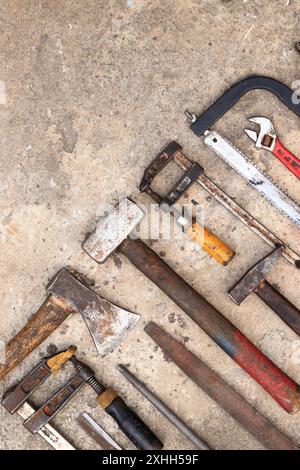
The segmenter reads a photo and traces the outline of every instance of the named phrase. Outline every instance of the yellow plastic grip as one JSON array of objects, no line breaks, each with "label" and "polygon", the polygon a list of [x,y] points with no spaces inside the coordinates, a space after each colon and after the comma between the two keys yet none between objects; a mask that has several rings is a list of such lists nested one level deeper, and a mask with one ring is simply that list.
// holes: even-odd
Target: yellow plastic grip
[{"label": "yellow plastic grip", "polygon": [[194,223],[192,226],[188,228],[186,232],[189,237],[194,241],[207,253],[220,264],[227,265],[232,259],[235,255],[235,252],[225,243],[221,240],[208,229],[206,227],[202,227],[200,224]]}]

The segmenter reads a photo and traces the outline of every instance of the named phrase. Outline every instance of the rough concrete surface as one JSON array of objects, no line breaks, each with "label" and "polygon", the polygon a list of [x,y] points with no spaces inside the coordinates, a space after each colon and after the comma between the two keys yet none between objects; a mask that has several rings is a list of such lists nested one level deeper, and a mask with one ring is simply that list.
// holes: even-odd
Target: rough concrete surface
[{"label": "rough concrete surface", "polygon": [[[292,247],[300,253],[299,230],[282,216],[219,159],[190,130],[183,113],[187,109],[200,113],[229,86],[244,77],[253,74],[272,76],[291,86],[300,76],[300,57],[293,45],[299,38],[300,1],[220,0],[112,0],[108,1],[2,0],[0,7],[1,56],[0,79],[5,83],[6,95],[0,104],[1,168],[0,190],[1,282],[1,340],[7,342],[25,323],[44,300],[48,281],[63,266],[72,266],[95,281],[95,290],[108,299],[141,315],[141,320],[119,348],[102,360],[97,357],[87,329],[79,315],[72,316],[40,347],[0,383],[1,394],[31,369],[53,344],[60,350],[75,342],[81,355],[107,384],[116,388],[165,443],[166,449],[193,449],[192,445],[125,381],[115,368],[118,362],[126,364],[175,410],[196,431],[216,449],[259,449],[263,447],[168,361],[144,332],[143,327],[151,318],[183,342],[279,428],[300,444],[300,416],[286,413],[224,353],[171,301],[119,254],[99,266],[82,251],[80,244],[107,207],[122,195],[135,193],[135,200],[150,205],[150,197],[139,195],[137,189],[143,170],[169,140],[176,139],[184,148],[186,154],[203,165],[207,173],[243,206],[269,227]],[[225,292],[253,263],[271,249],[200,188],[193,188],[188,195],[204,205],[206,224],[235,249],[237,255],[227,268],[221,267],[187,241],[154,241],[153,248],[206,298],[216,306],[277,364],[300,384],[300,339],[253,294],[239,308],[231,302]],[[299,156],[299,119],[268,92],[258,91],[246,95],[215,127],[244,151],[295,199],[300,201],[299,182],[269,153],[256,150],[243,131],[249,117],[262,114],[271,118],[286,145]],[[97,448],[74,421],[81,411],[88,411],[127,449],[133,446],[106,414],[96,407],[95,393],[86,386],[54,421],[55,425],[81,449]],[[11,416],[0,406],[0,448],[5,449],[49,449],[41,438],[25,431],[18,416]],[[299,308],[299,272],[282,258],[268,278]],[[177,174],[174,165],[166,169],[157,184],[163,193]],[[43,387],[35,397],[38,404],[61,380]]]}]

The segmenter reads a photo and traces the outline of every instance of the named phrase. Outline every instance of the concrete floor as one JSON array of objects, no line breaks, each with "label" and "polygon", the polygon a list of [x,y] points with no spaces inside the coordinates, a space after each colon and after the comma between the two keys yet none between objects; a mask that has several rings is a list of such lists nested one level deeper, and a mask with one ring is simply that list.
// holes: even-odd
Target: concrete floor
[{"label": "concrete floor", "polygon": [[[116,388],[165,442],[165,449],[193,449],[192,445],[129,385],[115,369],[117,362],[127,364],[193,428],[216,449],[258,449],[262,446],[214,403],[171,363],[167,361],[142,329],[151,318],[180,339],[284,432],[300,444],[300,417],[288,415],[178,308],[121,256],[115,256],[101,266],[95,264],[80,248],[80,243],[94,227],[96,218],[121,195],[135,193],[137,201],[150,204],[149,198],[138,195],[137,187],[144,168],[170,139],[178,139],[187,155],[200,163],[212,178],[292,247],[300,252],[299,231],[225,165],[189,130],[183,112],[186,108],[200,113],[229,86],[245,76],[256,74],[272,76],[289,85],[300,78],[300,57],[292,46],[299,37],[300,1],[221,0],[112,0],[108,1],[2,0],[0,7],[1,56],[0,79],[6,84],[6,103],[0,105],[1,151],[0,206],[1,257],[0,261],[1,339],[6,342],[20,329],[43,301],[48,280],[65,265],[74,267],[95,281],[97,291],[110,300],[141,315],[139,324],[118,349],[104,359],[97,358],[86,327],[79,315],[72,317],[0,384],[0,394],[31,369],[54,343],[60,350],[75,342],[83,357],[106,383]],[[239,308],[228,299],[226,291],[254,261],[270,251],[269,247],[199,188],[194,188],[189,195],[205,206],[206,224],[235,249],[238,255],[225,269],[186,242],[155,242],[153,246],[188,282],[217,307],[277,364],[300,384],[300,340],[275,314],[253,295]],[[257,151],[243,132],[248,117],[261,114],[272,118],[285,143],[299,156],[299,119],[267,92],[258,91],[247,95],[215,127],[241,148],[299,202],[299,182],[269,154]],[[94,393],[87,386],[53,422],[81,449],[97,448],[73,420],[82,411],[88,411],[126,448],[132,448],[131,444],[104,413],[96,405]],[[43,440],[25,431],[18,416],[11,416],[0,406],[0,449],[49,449]],[[299,273],[282,258],[269,277],[291,301],[299,307]],[[171,183],[171,167],[160,181],[161,190]],[[37,403],[45,396],[40,391]]]}]

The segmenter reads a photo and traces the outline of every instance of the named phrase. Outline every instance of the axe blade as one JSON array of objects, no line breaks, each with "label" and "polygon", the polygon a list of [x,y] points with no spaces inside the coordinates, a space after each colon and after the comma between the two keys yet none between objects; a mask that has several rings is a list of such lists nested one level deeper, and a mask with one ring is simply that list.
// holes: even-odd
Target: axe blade
[{"label": "axe blade", "polygon": [[229,296],[236,304],[240,305],[245,298],[255,290],[258,286],[265,278],[267,274],[272,268],[274,264],[282,253],[284,249],[283,245],[279,245],[272,251],[253,266],[243,276],[228,292]]},{"label": "axe blade", "polygon": [[56,276],[48,287],[48,292],[63,301],[72,311],[81,313],[84,319],[92,337],[99,355],[104,356],[115,349],[123,340],[134,327],[139,320],[140,316],[117,306],[103,298],[91,290],[66,269],[62,269]]}]

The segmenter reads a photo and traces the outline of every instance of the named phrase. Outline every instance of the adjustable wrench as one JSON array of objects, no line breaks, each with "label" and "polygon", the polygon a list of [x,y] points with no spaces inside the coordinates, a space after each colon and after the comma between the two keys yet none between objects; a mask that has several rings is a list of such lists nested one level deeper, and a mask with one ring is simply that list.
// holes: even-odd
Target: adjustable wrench
[{"label": "adjustable wrench", "polygon": [[270,151],[276,157],[300,180],[300,160],[292,153],[284,147],[277,135],[273,126],[272,121],[265,117],[254,117],[249,119],[249,121],[255,123],[260,127],[259,132],[253,130],[247,129],[243,129],[246,133],[255,143],[256,148],[261,148]]}]

